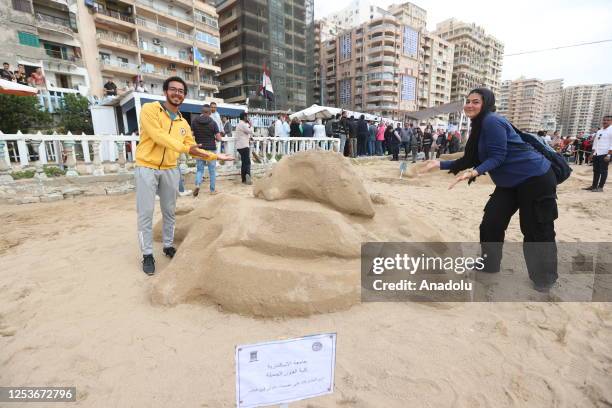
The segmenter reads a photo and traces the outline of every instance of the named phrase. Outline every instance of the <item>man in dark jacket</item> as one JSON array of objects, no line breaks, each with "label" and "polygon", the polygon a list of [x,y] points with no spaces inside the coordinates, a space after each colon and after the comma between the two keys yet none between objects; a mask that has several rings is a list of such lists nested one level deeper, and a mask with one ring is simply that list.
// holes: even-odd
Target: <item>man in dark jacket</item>
[{"label": "man in dark jacket", "polygon": [[358,125],[356,120],[354,116],[351,116],[348,124],[349,130],[349,149],[350,147],[349,153],[350,157],[357,157],[357,141]]},{"label": "man in dark jacket", "polygon": [[411,124],[410,122],[409,126],[412,135],[410,141],[410,147],[412,155],[412,163],[416,163],[419,148],[421,144],[421,137],[418,132],[414,131],[412,122]]},{"label": "man in dark jacket", "polygon": [[359,156],[365,156],[367,153],[367,142],[369,135],[369,131],[367,122],[365,120],[365,116],[361,115],[358,121],[357,126],[357,143],[358,141],[357,154]]},{"label": "man in dark jacket", "polygon": [[433,136],[431,132],[428,132],[424,133],[422,141],[423,151],[425,155],[424,161],[425,159],[425,161],[429,160],[430,150],[433,144]]},{"label": "man in dark jacket", "polygon": [[440,155],[446,153],[447,141],[446,136],[444,132],[440,132],[437,137],[436,143],[437,147],[436,158],[440,158]]},{"label": "man in dark jacket", "polygon": [[375,147],[376,140],[376,136],[378,129],[376,125],[371,121],[370,120],[368,128],[369,132],[369,133],[367,145],[367,155],[372,156],[376,154]]},{"label": "man in dark jacket", "polygon": [[[202,115],[195,117],[192,121],[191,126],[194,137],[196,141],[203,149],[211,151],[216,151],[216,142],[222,137],[218,126],[211,116],[211,112],[210,105],[206,104],[202,108]],[[216,160],[207,161],[196,159],[196,165],[195,188],[193,192],[194,197],[198,196],[205,170],[205,166],[208,166],[210,181],[210,194],[216,194],[215,186],[216,176]]]},{"label": "man in dark jacket", "polygon": [[303,122],[302,126],[303,136],[304,137],[313,137],[314,135],[314,131],[313,126],[311,122]]}]

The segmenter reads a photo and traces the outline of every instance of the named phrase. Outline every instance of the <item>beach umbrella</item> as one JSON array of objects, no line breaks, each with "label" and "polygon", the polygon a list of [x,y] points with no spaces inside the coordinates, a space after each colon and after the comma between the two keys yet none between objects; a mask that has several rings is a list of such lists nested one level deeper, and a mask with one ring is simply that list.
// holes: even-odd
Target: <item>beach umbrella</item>
[{"label": "beach umbrella", "polygon": [[5,94],[21,96],[32,96],[38,94],[38,89],[36,88],[24,85],[14,82],[3,79],[0,79],[0,94]]}]

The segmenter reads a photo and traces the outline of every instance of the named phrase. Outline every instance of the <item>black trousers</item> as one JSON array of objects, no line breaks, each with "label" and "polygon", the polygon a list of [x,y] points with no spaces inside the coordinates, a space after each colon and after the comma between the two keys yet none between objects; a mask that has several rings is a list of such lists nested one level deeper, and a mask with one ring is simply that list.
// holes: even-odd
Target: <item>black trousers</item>
[{"label": "black trousers", "polygon": [[367,145],[367,141],[368,135],[358,134],[357,138],[358,144],[357,152],[357,156],[362,156],[366,155]]},{"label": "black trousers", "polygon": [[423,151],[425,155],[425,160],[429,160],[431,146],[423,146]]},{"label": "black trousers", "polygon": [[583,163],[584,159],[584,152],[581,150],[579,150],[578,153],[578,160],[577,160],[579,165],[581,165]]},{"label": "black trousers", "polygon": [[498,272],[500,269],[505,232],[512,217],[518,209],[520,218],[520,227],[524,237],[523,244],[523,251],[530,279],[537,285],[545,285],[553,283],[557,280],[557,250],[555,239],[554,221],[558,216],[558,210],[556,200],[556,178],[551,168],[546,174],[528,179],[518,186],[511,188],[496,187],[484,209],[484,214],[480,228],[480,239],[483,255],[486,255],[484,272]]},{"label": "black trousers", "polygon": [[242,182],[246,182],[246,174],[250,175],[251,160],[250,159],[250,148],[248,147],[244,147],[246,148],[237,149],[241,157],[241,176]]},{"label": "black trousers", "polygon": [[609,163],[604,160],[607,155],[598,155],[593,157],[592,161],[593,165],[593,179],[592,188],[603,188],[607,179]]},{"label": "black trousers", "polygon": [[400,148],[399,144],[390,144],[389,147],[389,153],[393,155],[393,156],[392,160],[397,161],[399,160],[399,156]]}]

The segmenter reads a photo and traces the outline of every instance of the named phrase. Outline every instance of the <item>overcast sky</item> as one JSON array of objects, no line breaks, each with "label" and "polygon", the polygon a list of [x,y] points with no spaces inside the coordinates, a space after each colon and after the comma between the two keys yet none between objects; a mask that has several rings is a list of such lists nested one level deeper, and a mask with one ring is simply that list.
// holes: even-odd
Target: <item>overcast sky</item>
[{"label": "overcast sky", "polygon": [[[511,1],[479,0],[462,1],[446,0],[414,0],[413,3],[427,10],[427,30],[434,31],[437,22],[453,17],[469,23],[474,22],[499,39],[504,43],[506,54],[601,40],[612,39],[611,0],[515,0]],[[521,76],[549,79],[564,78],[564,86],[604,83],[612,83],[612,42],[604,43],[524,55],[504,57],[502,79],[515,79]],[[320,18],[346,7],[351,0],[315,0],[315,18]],[[374,4],[386,7],[391,4],[403,2],[396,0],[372,0]]]}]

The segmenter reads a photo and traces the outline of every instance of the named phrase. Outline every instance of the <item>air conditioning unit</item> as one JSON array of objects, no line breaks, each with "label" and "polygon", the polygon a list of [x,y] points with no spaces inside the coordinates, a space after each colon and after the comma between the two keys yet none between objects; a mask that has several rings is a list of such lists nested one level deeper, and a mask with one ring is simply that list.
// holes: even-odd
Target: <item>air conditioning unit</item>
[{"label": "air conditioning unit", "polygon": [[161,40],[158,38],[153,38],[152,43],[155,45],[161,45]]}]

